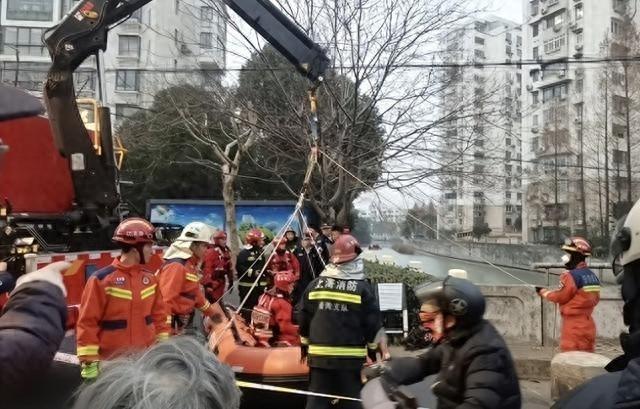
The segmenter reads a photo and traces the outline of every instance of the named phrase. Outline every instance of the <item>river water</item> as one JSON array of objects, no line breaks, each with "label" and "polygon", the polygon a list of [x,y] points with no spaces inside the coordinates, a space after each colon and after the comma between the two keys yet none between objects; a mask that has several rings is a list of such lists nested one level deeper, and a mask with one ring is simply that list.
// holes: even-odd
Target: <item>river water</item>
[{"label": "river water", "polygon": [[[464,261],[452,258],[437,256],[425,253],[410,255],[401,254],[389,248],[383,248],[379,250],[365,250],[363,256],[369,260],[383,262],[392,262],[399,266],[413,266],[428,274],[438,277],[445,277],[450,269],[461,269],[467,271],[468,279],[479,284],[512,285],[516,284],[525,285],[522,281],[528,284],[542,286],[547,284],[546,274],[528,270],[491,266],[491,264],[474,261]],[[552,283],[557,283],[557,277],[552,277]]]}]

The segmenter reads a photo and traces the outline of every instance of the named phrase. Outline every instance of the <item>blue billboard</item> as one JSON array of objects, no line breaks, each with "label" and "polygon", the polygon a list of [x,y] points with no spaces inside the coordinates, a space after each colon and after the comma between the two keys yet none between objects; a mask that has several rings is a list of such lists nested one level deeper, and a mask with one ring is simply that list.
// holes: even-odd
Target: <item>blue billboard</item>
[{"label": "blue billboard", "polygon": [[[191,222],[198,221],[203,222],[219,230],[225,229],[226,225],[224,206],[222,201],[154,199],[147,202],[147,215],[152,223],[156,225],[172,225],[182,227]],[[238,201],[236,205],[236,217],[239,234],[242,238],[246,232],[253,228],[259,228],[264,231],[267,236],[274,237],[283,227],[295,209],[295,201]],[[296,216],[291,226],[299,232],[302,221]],[[314,223],[313,213],[306,209],[304,213],[308,223]]]}]

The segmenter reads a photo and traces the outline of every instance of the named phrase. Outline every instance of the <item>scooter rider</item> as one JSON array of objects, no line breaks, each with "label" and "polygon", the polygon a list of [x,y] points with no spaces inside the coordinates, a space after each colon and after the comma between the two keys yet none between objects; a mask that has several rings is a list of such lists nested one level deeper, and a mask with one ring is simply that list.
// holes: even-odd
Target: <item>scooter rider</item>
[{"label": "scooter rider", "polygon": [[423,380],[426,376],[438,374],[438,378],[431,388],[438,400],[438,409],[482,409],[486,408],[519,409],[521,405],[521,395],[513,360],[505,342],[493,325],[483,319],[485,308],[485,299],[477,286],[465,279],[450,276],[443,280],[430,283],[417,288],[416,295],[421,303],[419,318],[434,347],[418,357],[392,359],[383,371],[382,378],[387,380],[390,384],[409,385]]}]

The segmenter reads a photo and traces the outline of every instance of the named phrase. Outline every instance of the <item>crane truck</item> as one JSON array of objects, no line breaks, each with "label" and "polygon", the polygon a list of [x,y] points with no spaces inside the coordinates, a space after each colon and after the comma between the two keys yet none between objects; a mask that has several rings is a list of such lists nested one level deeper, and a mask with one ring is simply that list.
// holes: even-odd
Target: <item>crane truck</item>
[{"label": "crane truck", "polygon": [[[38,265],[57,260],[109,260],[112,232],[122,217],[118,165],[125,151],[112,137],[109,109],[96,102],[77,100],[72,73],[89,57],[106,50],[108,31],[153,0],[80,0],[59,23],[44,32],[43,39],[52,60],[43,91],[47,116],[35,116],[0,122],[0,136],[9,150],[0,163],[0,259],[38,251]],[[259,33],[306,77],[315,82],[321,80],[329,61],[321,47],[310,39],[303,31],[268,0],[225,0],[226,5]],[[80,269],[87,275],[101,265],[101,261]],[[80,109],[91,118],[89,127]],[[20,264],[19,270],[25,270],[24,264]]]}]

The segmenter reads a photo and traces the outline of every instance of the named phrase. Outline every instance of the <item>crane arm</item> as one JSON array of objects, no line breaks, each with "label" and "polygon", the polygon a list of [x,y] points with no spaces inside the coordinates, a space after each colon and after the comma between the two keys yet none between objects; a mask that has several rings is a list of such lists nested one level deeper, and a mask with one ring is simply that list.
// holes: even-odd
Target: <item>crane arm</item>
[{"label": "crane arm", "polygon": [[[98,216],[107,216],[118,204],[120,199],[117,188],[117,170],[114,163],[112,142],[108,109],[104,108],[101,120],[110,129],[102,129],[102,155],[97,154],[78,110],[73,78],[73,73],[83,61],[100,50],[106,50],[108,30],[153,0],[81,0],[58,24],[47,31],[44,40],[52,60],[44,91],[44,97],[56,145],[62,155],[70,159],[72,175],[77,203],[83,210],[94,209]],[[292,21],[281,12],[268,0],[223,0],[226,4],[282,54],[305,76],[312,81],[320,80],[328,66],[329,60],[319,45],[315,43]]]}]

